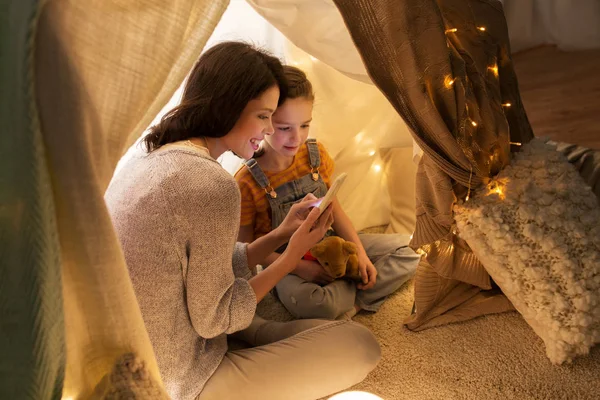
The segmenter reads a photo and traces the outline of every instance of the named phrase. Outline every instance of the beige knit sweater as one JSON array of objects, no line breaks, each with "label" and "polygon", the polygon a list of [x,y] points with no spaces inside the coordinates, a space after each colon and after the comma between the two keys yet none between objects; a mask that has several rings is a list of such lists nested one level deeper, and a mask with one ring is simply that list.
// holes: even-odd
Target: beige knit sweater
[{"label": "beige knit sweater", "polygon": [[247,280],[250,276],[247,264],[246,246],[236,242],[240,216],[240,193],[234,180],[209,154],[193,148],[171,145],[149,154],[141,151],[124,164],[113,180],[105,195],[106,202],[121,243],[142,314],[154,349],[166,390],[175,399],[193,399],[199,394],[208,379],[218,366],[227,350],[226,335],[245,328],[250,324],[256,309],[256,297]]}]

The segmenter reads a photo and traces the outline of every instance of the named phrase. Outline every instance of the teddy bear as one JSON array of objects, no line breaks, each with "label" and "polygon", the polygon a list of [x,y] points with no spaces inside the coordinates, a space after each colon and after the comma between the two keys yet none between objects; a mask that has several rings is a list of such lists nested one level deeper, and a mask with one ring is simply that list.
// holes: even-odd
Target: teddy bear
[{"label": "teddy bear", "polygon": [[311,248],[310,253],[323,267],[333,278],[345,278],[357,281],[361,281],[358,265],[357,245],[338,236],[328,236]]}]

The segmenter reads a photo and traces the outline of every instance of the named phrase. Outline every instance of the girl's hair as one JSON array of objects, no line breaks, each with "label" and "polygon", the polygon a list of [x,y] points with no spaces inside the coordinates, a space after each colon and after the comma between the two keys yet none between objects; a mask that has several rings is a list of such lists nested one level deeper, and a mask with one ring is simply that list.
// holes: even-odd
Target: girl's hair
[{"label": "girl's hair", "polygon": [[[311,82],[308,79],[304,71],[296,67],[288,65],[284,65],[283,68],[287,86],[287,92],[286,96],[281,95],[279,105],[283,104],[287,99],[306,98],[307,100],[314,101],[314,94]],[[265,151],[262,142],[260,148],[254,153],[253,157],[257,158],[263,155]]]},{"label": "girl's hair", "polygon": [[287,65],[283,67],[285,77],[287,82],[288,89],[286,98],[282,96],[279,98],[284,100],[281,103],[287,99],[293,99],[303,97],[309,100],[314,100],[314,94],[312,86],[305,73],[300,69],[296,67]]},{"label": "girl's hair", "polygon": [[279,105],[283,102],[287,95],[287,87],[282,64],[279,60],[264,51],[242,42],[224,42],[214,46],[201,55],[188,77],[180,104],[163,116],[159,123],[151,127],[149,133],[142,139],[148,152],[155,150],[166,144],[200,136],[217,138],[225,136],[234,126],[248,102],[258,97],[269,88],[276,86],[280,89]]}]

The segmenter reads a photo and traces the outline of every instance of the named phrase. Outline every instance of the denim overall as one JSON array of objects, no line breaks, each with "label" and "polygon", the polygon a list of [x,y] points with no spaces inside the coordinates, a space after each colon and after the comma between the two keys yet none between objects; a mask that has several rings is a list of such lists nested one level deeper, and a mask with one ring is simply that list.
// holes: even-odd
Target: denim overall
[{"label": "denim overall", "polygon": [[[273,189],[268,179],[263,171],[258,164],[255,159],[245,160],[245,164],[252,175],[261,188],[265,191],[271,210],[272,229],[276,228],[282,223],[292,206],[303,199],[310,192],[318,198],[324,197],[328,189],[319,172],[320,162],[320,156],[316,139],[310,138],[305,141],[308,150],[311,172],[298,179],[285,183]],[[281,253],[286,249],[287,243],[275,251]],[[330,229],[325,236],[329,236],[334,232]]]},{"label": "denim overall", "polygon": [[[276,295],[288,311],[296,318],[311,318],[334,319],[353,309],[355,304],[368,311],[376,312],[387,296],[395,291],[414,275],[420,257],[408,247],[410,236],[395,234],[358,234],[359,238],[369,258],[373,263],[378,273],[375,286],[370,289],[357,291],[355,282],[347,280],[336,280],[324,286],[309,282],[293,274],[289,274],[276,285]],[[280,225],[292,206],[306,195],[312,193],[319,198],[324,196],[328,190],[319,173],[320,158],[316,139],[307,139],[306,144],[308,149],[311,173],[273,189],[265,174],[254,159],[247,160],[245,164],[256,181],[265,192],[271,208],[272,229]],[[334,231],[330,229],[325,236],[334,235]],[[277,250],[280,254],[285,249],[285,245]]]}]

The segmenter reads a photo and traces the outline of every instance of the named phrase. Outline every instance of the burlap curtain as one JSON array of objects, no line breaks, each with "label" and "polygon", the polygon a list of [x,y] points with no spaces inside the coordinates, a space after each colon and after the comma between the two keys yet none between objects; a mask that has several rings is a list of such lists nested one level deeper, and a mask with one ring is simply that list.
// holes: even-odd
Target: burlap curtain
[{"label": "burlap curtain", "polygon": [[111,369],[116,359],[124,353],[133,352],[139,355],[156,381],[160,379],[153,353],[129,278],[122,253],[105,206],[103,196],[118,160],[134,139],[138,137],[185,77],[226,8],[228,1],[151,0],[35,1],[8,2],[8,12],[0,14],[2,66],[0,78],[2,87],[0,180],[1,185],[0,257],[2,261],[0,280],[0,398],[20,399],[85,398]]},{"label": "burlap curtain", "polygon": [[466,319],[486,313],[499,312],[512,308],[503,295],[485,292],[492,289],[489,275],[464,242],[453,233],[453,204],[459,199],[465,199],[469,191],[479,187],[496,174],[510,160],[510,142],[528,142],[533,135],[521,101],[511,59],[506,23],[500,1],[490,0],[334,0],[340,11],[371,78],[406,122],[424,153],[419,165],[416,179],[417,225],[411,245],[424,253],[415,281],[415,299],[416,311],[407,322],[410,329],[421,329],[443,323]]}]

